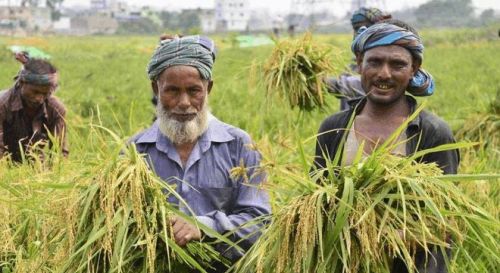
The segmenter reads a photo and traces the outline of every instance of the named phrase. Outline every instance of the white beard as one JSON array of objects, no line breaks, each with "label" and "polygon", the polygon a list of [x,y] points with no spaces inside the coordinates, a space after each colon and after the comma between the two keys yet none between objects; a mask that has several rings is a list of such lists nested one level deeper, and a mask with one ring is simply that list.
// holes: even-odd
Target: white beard
[{"label": "white beard", "polygon": [[208,128],[208,118],[210,113],[207,100],[206,98],[202,108],[197,114],[195,118],[189,121],[184,122],[180,122],[171,117],[167,110],[158,102],[156,109],[158,121],[159,121],[159,128],[162,133],[175,144],[179,144],[190,143],[195,142]]}]

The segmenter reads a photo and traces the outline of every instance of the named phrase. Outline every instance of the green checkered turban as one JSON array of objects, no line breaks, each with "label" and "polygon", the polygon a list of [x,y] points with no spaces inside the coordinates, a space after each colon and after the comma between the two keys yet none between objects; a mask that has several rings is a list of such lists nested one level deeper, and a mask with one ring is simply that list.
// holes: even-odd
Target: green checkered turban
[{"label": "green checkered turban", "polygon": [[381,10],[377,8],[373,8],[361,7],[361,8],[355,11],[352,15],[351,19],[351,23],[353,26],[357,23],[367,21],[371,24],[366,25],[370,26],[382,20],[391,18],[391,15],[387,13],[382,12]]},{"label": "green checkered turban", "polygon": [[147,67],[147,72],[151,81],[156,80],[161,73],[166,69],[172,66],[181,65],[186,65],[195,67],[199,72],[202,78],[208,80],[212,79],[212,69],[215,59],[215,43],[209,38],[197,35],[190,36],[178,37],[172,39],[162,40],[156,49]]}]

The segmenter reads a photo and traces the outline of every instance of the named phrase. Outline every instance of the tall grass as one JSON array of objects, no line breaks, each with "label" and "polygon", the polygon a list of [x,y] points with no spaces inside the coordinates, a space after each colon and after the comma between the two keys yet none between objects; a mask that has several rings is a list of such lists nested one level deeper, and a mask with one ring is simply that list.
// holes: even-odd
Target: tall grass
[{"label": "tall grass", "polygon": [[[150,124],[155,110],[150,103],[151,91],[145,72],[145,67],[157,42],[157,37],[65,37],[50,36],[26,39],[22,38],[0,37],[0,89],[9,87],[20,66],[6,49],[6,45],[21,44],[36,46],[52,55],[52,60],[60,70],[61,82],[57,94],[68,108],[67,121],[69,125],[70,157],[48,168],[41,165],[24,165],[13,168],[4,161],[0,162],[0,216],[8,221],[0,222],[0,262],[3,268],[16,272],[57,272],[55,265],[66,259],[71,242],[62,238],[72,230],[67,219],[76,200],[74,196],[75,181],[83,181],[82,177],[96,176],[117,153],[116,141],[108,135],[96,133],[97,127],[88,124],[96,123],[117,133],[123,140]],[[311,111],[305,118],[303,123],[297,124],[296,117],[299,109],[290,110],[288,103],[278,102],[266,108],[266,90],[259,78],[250,78],[252,63],[263,63],[271,54],[273,47],[239,49],[220,43],[220,50],[214,68],[214,87],[209,97],[212,111],[221,120],[242,128],[250,134],[266,157],[264,163],[268,168],[270,185],[280,185],[280,191],[272,191],[272,207],[277,212],[297,196],[316,191],[318,186],[308,179],[308,169],[314,149],[314,141],[303,141],[315,134],[321,121],[330,113],[336,111],[338,102],[332,95],[323,97],[326,103],[325,111]],[[497,27],[475,30],[421,31],[426,46],[425,64],[436,80],[436,93],[427,100],[430,109],[446,120],[455,129],[460,128],[471,113],[483,112],[500,87],[500,59],[493,54],[500,49],[500,44],[489,35],[498,31]],[[484,180],[459,183],[465,198],[472,199],[471,204],[478,203],[498,221],[500,185],[497,180]],[[462,150],[461,173],[498,173],[498,153],[492,153],[494,148]],[[334,44],[340,51],[339,67],[345,66],[353,58],[349,48],[350,34],[340,35],[317,35],[315,40]],[[480,267],[480,252],[464,258],[460,253],[453,255],[456,272],[481,272],[488,270],[489,262]],[[324,189],[323,196],[344,191],[332,186]],[[464,247],[473,249],[476,242],[464,243]],[[81,192],[86,188],[76,188]]]}]

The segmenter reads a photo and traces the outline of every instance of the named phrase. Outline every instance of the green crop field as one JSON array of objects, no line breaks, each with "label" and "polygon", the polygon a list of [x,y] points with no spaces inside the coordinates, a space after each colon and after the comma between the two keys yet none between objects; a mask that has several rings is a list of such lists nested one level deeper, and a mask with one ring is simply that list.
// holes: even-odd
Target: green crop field
[{"label": "green crop field", "polygon": [[[31,45],[41,49],[52,56],[51,61],[59,68],[60,82],[56,95],[66,104],[70,155],[68,160],[53,159],[50,165],[38,163],[31,166],[9,167],[7,163],[0,161],[0,264],[1,272],[57,272],[66,259],[67,248],[72,245],[75,238],[69,235],[68,219],[75,219],[72,200],[75,196],[73,185],[86,179],[99,172],[108,161],[116,158],[122,148],[121,143],[151,124],[155,111],[151,103],[152,91],[146,73],[146,66],[157,42],[157,37],[124,36],[102,37],[66,37],[50,36],[26,38],[0,37],[0,90],[11,87],[19,66],[7,48],[11,45]],[[209,103],[212,113],[223,121],[246,130],[257,144],[269,166],[307,171],[312,160],[314,148],[314,137],[322,120],[338,110],[338,99],[327,95],[325,109],[302,114],[298,109],[291,110],[286,102],[267,97],[262,83],[261,66],[271,52],[272,46],[249,48],[235,48],[227,38],[216,36],[218,51],[214,69],[214,87],[209,97]],[[479,115],[488,113],[491,104],[500,94],[500,40],[497,25],[491,28],[450,30],[421,30],[425,47],[423,67],[435,77],[436,91],[431,97],[419,98],[419,102],[426,103],[427,109],[442,117],[458,135],[457,141],[475,141],[458,132],[473,118],[484,121]],[[497,175],[500,169],[499,120],[496,111],[495,123],[480,133],[482,142],[494,143],[461,150],[461,173]],[[460,187],[498,221],[500,203],[498,178],[468,182]],[[350,44],[351,34],[339,35],[313,35],[313,41],[333,45],[336,58],[332,60],[340,73],[351,60]],[[281,172],[269,167],[269,183],[280,183]],[[273,193],[273,208],[277,211],[288,198]],[[462,272],[458,263],[455,272]]]}]

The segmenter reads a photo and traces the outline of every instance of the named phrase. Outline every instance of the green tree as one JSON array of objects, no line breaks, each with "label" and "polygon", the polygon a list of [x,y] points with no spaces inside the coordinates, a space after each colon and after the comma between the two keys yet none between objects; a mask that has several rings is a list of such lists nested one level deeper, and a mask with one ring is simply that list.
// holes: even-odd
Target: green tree
[{"label": "green tree", "polygon": [[456,27],[469,25],[474,21],[473,12],[474,11],[471,0],[433,0],[419,6],[419,7],[414,11],[418,26],[431,27]]},{"label": "green tree", "polygon": [[[60,8],[64,0],[46,0],[46,4],[47,6],[51,11],[51,18],[54,22],[55,21],[59,19],[61,15],[60,10]],[[21,4],[22,7],[27,7],[31,6],[32,7],[36,7],[40,4],[40,0],[21,0],[20,4]]]},{"label": "green tree", "polygon": [[492,8],[484,10],[480,15],[479,18],[480,23],[484,25],[487,25],[494,22],[500,18],[498,18],[495,17],[495,12]]},{"label": "green tree", "polygon": [[170,31],[177,32],[177,34],[191,34],[197,29],[199,30],[201,27],[201,22],[199,16],[199,10],[184,10],[181,12],[170,12],[164,11],[160,13],[160,17],[163,22],[163,28],[164,28]]},{"label": "green tree", "polygon": [[120,22],[117,32],[119,34],[158,34],[160,31],[159,27],[149,18],[141,17],[143,18],[136,19],[138,20],[130,21]]}]

